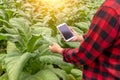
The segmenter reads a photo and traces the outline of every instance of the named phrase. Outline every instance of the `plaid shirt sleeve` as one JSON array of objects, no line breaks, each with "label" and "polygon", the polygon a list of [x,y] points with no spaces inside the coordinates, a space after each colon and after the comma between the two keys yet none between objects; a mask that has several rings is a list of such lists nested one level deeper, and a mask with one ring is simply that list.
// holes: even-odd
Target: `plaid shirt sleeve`
[{"label": "plaid shirt sleeve", "polygon": [[88,65],[92,63],[95,59],[101,55],[104,50],[111,46],[115,39],[117,35],[118,31],[118,19],[116,11],[113,9],[108,7],[104,7],[102,6],[96,13],[94,16],[89,29],[85,36],[84,41],[81,43],[79,48],[72,49],[68,48],[64,49],[63,56],[63,60],[70,63],[77,65],[81,65],[80,64],[84,65]]}]

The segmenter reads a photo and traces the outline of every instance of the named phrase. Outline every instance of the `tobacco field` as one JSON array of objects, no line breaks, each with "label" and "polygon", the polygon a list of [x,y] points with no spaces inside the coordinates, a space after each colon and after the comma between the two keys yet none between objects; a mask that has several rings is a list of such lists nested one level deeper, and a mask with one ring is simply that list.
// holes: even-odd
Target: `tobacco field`
[{"label": "tobacco field", "polygon": [[81,80],[82,76],[82,66],[78,67],[75,66],[71,64],[65,62],[64,63],[61,55],[50,52],[48,47],[52,42],[56,42],[57,43],[62,47],[66,48],[67,47],[74,48],[79,46],[79,42],[65,42],[61,37],[56,28],[56,26],[62,23],[67,23],[69,26],[77,31],[79,35],[82,35],[87,32],[91,21],[94,14],[97,10],[99,6],[103,3],[104,0],[0,0],[0,80]]}]

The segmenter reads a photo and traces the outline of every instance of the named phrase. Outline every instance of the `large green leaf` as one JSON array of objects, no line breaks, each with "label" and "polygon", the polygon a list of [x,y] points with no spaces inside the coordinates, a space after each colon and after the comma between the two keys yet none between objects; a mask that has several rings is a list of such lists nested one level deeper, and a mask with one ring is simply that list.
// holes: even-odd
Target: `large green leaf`
[{"label": "large green leaf", "polygon": [[27,19],[21,18],[12,18],[11,20],[10,18],[10,23],[12,26],[12,27],[17,29],[19,34],[18,34],[24,41],[24,43],[25,45],[31,36],[31,32],[30,23]]},{"label": "large green leaf", "polygon": [[28,60],[29,60],[30,56],[31,57],[33,56],[29,53],[25,53],[22,55],[17,54],[19,53],[14,53],[14,52],[10,54],[6,57],[5,61],[6,67],[6,68],[9,78],[9,80],[19,80],[19,76],[21,73],[23,69],[23,68]]},{"label": "large green leaf", "polygon": [[79,28],[85,33],[88,31],[89,26],[89,22],[78,22],[80,23],[75,23],[75,27],[76,26]]},{"label": "large green leaf", "polygon": [[52,44],[53,42],[57,42],[57,40],[55,38],[51,37],[43,36],[44,40],[48,43],[46,44]]},{"label": "large green leaf", "polygon": [[[38,80],[59,80],[59,79],[56,74],[55,76],[55,72],[54,74],[51,70],[47,69],[44,69],[46,70],[41,70],[41,71],[34,75],[37,79]],[[33,80],[31,79],[26,79],[29,80]]]},{"label": "large green leaf", "polygon": [[18,34],[18,32],[16,28],[9,28],[5,27],[2,29],[6,30],[9,34],[15,34],[13,35]]},{"label": "large green leaf", "polygon": [[26,63],[29,59],[31,57],[33,57],[33,55],[27,52],[23,54],[20,54],[16,47],[14,43],[8,42],[7,53],[8,53],[5,59],[6,68],[9,78],[9,80],[19,80],[19,75],[21,74],[22,70]]},{"label": "large green leaf", "polygon": [[6,34],[8,33],[4,34],[6,33],[0,33],[0,37],[1,35],[4,39],[6,36],[6,39],[12,41],[13,42],[17,42],[18,40],[18,35]]},{"label": "large green leaf", "polygon": [[[33,35],[28,42],[27,49],[29,52],[33,52],[36,47],[36,45],[37,45],[39,44],[34,44],[41,38],[43,38],[41,36],[37,36]],[[42,43],[41,42],[41,44],[42,44]]]},{"label": "large green leaf", "polygon": [[44,56],[40,56],[40,58],[39,58],[41,62],[54,64],[59,65],[69,66],[70,64],[64,62],[61,57],[52,55],[42,55]]},{"label": "large green leaf", "polygon": [[37,27],[39,26],[33,26],[32,29],[33,34],[36,35],[40,35],[50,37],[52,34],[52,30],[50,28],[44,27],[39,27],[41,26]]},{"label": "large green leaf", "polygon": [[47,41],[42,37],[43,38],[40,38],[35,42],[34,46],[34,50],[38,50],[41,51],[39,52],[44,51],[44,49],[48,48],[48,44],[49,45]]},{"label": "large green leaf", "polygon": [[24,44],[23,40],[18,36],[20,35],[14,34],[7,34],[9,33],[6,34],[0,33],[0,36],[3,36],[3,38],[7,38],[5,39],[15,43],[19,43],[19,47],[24,48],[22,49],[26,49],[24,45]]},{"label": "large green leaf", "polygon": [[13,43],[9,41],[6,43],[8,44],[7,47],[7,54],[18,53],[19,53],[19,51],[16,46],[15,43]]},{"label": "large green leaf", "polygon": [[75,77],[79,77],[82,78],[82,71],[78,69],[72,69],[71,72],[71,74],[75,76]]},{"label": "large green leaf", "polygon": [[53,72],[49,69],[44,69],[42,70],[41,70],[35,74],[33,75],[31,75],[27,73],[23,73],[21,76],[20,80],[59,80],[59,77]]},{"label": "large green leaf", "polygon": [[67,74],[64,70],[58,69],[53,69],[55,68],[51,69],[53,72],[63,80],[68,80]]},{"label": "large green leaf", "polygon": [[27,31],[25,32],[29,31],[28,28],[31,23],[26,19],[21,17],[22,18],[11,18],[9,22],[11,22],[9,23],[13,25],[12,26],[24,31]]},{"label": "large green leaf", "polygon": [[82,30],[77,27],[70,27],[73,29],[79,34],[77,35],[83,35],[84,33]]}]

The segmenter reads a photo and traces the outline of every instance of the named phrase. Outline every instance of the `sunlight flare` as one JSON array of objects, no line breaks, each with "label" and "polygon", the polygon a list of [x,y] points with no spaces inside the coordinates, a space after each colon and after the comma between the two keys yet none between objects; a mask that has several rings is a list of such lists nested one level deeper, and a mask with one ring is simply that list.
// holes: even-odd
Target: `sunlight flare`
[{"label": "sunlight flare", "polygon": [[58,3],[64,1],[62,0],[43,0],[46,2],[53,4]]}]

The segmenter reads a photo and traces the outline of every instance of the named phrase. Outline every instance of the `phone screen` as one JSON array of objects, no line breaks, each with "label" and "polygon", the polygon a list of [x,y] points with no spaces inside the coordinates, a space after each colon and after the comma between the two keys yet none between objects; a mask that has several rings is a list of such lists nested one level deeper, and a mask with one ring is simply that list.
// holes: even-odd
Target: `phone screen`
[{"label": "phone screen", "polygon": [[67,40],[73,37],[74,36],[71,31],[68,27],[67,24],[65,24],[58,27],[58,28],[61,33],[62,33],[63,37]]}]

